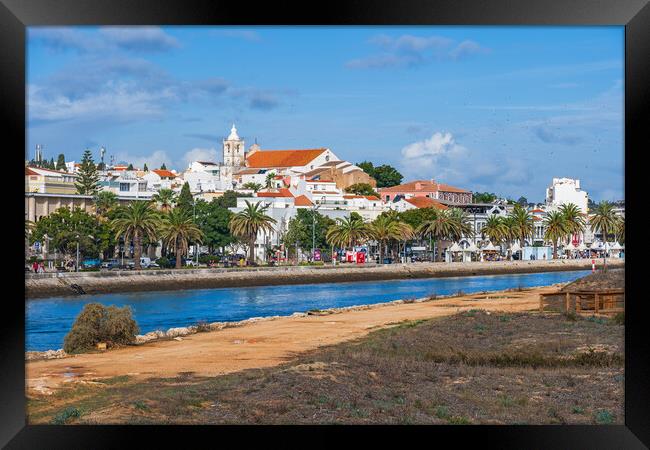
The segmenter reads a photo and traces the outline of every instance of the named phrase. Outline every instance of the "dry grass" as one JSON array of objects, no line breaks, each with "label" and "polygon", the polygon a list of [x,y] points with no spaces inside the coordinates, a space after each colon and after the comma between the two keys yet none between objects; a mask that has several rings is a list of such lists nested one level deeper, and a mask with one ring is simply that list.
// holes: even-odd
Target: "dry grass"
[{"label": "dry grass", "polygon": [[188,372],[166,379],[150,379],[145,382],[122,379],[99,386],[70,386],[48,398],[31,399],[28,409],[30,423],[49,423],[55,420],[67,423],[176,423],[199,424],[248,423],[353,424],[572,424],[623,423],[623,327],[610,320],[567,319],[561,315],[487,313],[479,309],[452,316],[424,321],[406,322],[374,332],[362,339],[309,352],[282,366],[249,370],[213,378],[199,378]]}]

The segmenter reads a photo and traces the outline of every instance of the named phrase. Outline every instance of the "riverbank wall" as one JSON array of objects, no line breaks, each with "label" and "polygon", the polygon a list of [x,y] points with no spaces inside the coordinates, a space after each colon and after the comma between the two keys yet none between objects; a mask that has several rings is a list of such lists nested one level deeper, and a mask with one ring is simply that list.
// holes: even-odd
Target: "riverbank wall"
[{"label": "riverbank wall", "polygon": [[[96,294],[179,290],[297,284],[366,281],[398,279],[467,276],[581,270],[591,269],[591,260],[578,260],[519,261],[397,264],[378,266],[363,265],[291,266],[248,268],[184,269],[125,271],[102,271],[98,272],[25,274],[25,295],[27,299],[61,296],[75,296],[82,292]],[[608,267],[624,267],[624,260],[608,260]],[[602,268],[603,260],[596,260],[596,268]]]}]

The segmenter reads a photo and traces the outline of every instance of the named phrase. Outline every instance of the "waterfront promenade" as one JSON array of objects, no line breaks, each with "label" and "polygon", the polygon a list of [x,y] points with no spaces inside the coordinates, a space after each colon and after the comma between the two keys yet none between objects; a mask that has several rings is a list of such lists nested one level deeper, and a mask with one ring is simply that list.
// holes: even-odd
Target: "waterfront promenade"
[{"label": "waterfront promenade", "polygon": [[[126,292],[158,291],[292,284],[364,281],[396,279],[463,276],[579,270],[591,269],[591,259],[477,262],[392,264],[379,266],[343,264],[339,265],[261,267],[255,268],[155,270],[131,271],[106,271],[98,272],[25,274],[26,299],[77,295],[73,285],[80,286],[86,294],[94,294]],[[608,259],[608,265],[612,267],[624,267],[624,260]],[[595,266],[600,269],[604,262],[598,258]]]}]

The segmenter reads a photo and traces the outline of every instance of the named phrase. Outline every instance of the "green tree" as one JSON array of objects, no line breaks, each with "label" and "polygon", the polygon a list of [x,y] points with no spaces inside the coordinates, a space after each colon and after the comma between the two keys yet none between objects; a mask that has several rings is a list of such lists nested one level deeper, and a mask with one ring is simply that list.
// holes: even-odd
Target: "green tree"
[{"label": "green tree", "polygon": [[487,236],[490,241],[499,244],[503,240],[504,240],[508,233],[508,230],[501,217],[494,215],[490,215],[487,219],[485,225],[482,227],[481,232],[482,236]]},{"label": "green tree", "polygon": [[233,208],[237,206],[237,198],[242,197],[250,198],[252,194],[247,194],[241,193],[231,190],[226,190],[223,195],[215,199],[218,205],[223,208]]},{"label": "green tree", "polygon": [[152,196],[151,200],[156,203],[162,212],[169,212],[177,201],[176,194],[172,189],[162,188],[157,193]]},{"label": "green tree", "polygon": [[99,217],[101,221],[107,221],[109,212],[113,210],[117,206],[118,202],[118,198],[116,194],[112,192],[108,191],[102,191],[97,193],[93,199],[96,213]]},{"label": "green tree", "polygon": [[331,225],[335,224],[334,220],[315,211],[305,208],[297,209],[296,215],[290,219],[287,227],[287,231],[283,237],[282,242],[290,249],[295,249],[296,245],[303,250],[308,249],[311,251],[312,245],[312,228],[313,228],[315,248],[327,248],[328,244],[326,237],[327,231]]},{"label": "green tree", "polygon": [[243,183],[242,188],[252,190],[255,192],[257,192],[264,187],[261,184],[253,182],[248,182],[244,184]]},{"label": "green tree", "polygon": [[378,242],[379,252],[379,259],[383,264],[383,251],[389,242],[395,240],[400,241],[409,239],[413,237],[414,231],[412,227],[408,224],[399,220],[399,216],[395,214],[380,214],[368,227],[369,236]]},{"label": "green tree", "polygon": [[210,254],[217,248],[223,249],[228,245],[234,243],[236,239],[231,235],[229,227],[229,223],[233,213],[226,208],[220,205],[219,198],[215,198],[210,203],[203,200],[198,200],[196,206],[196,222],[200,229],[204,235],[203,244],[208,246]]},{"label": "green tree", "polygon": [[144,162],[143,171],[147,172],[149,171],[148,167],[146,163],[145,164]]},{"label": "green tree", "polygon": [[464,237],[473,237],[475,233],[474,228],[466,212],[459,208],[450,208],[450,214],[453,226],[451,236],[450,236],[454,241],[458,241]]},{"label": "green tree", "polygon": [[370,237],[370,232],[367,224],[361,219],[352,213],[349,217],[342,218],[337,219],[337,223],[330,226],[326,234],[327,242],[333,246],[339,247],[345,249],[352,247],[364,241]]},{"label": "green tree", "polygon": [[624,245],[625,243],[625,218],[621,217],[619,220],[617,229],[616,233],[616,237],[619,243]]},{"label": "green tree", "polygon": [[90,214],[79,208],[70,209],[66,207],[61,207],[47,216],[41,217],[34,225],[30,238],[30,245],[37,241],[43,242],[47,237],[50,241],[50,248],[55,249],[60,253],[68,255],[75,255],[78,242],[81,257],[96,257],[103,251],[108,248],[111,242],[108,225],[101,222],[98,217]]},{"label": "green tree", "polygon": [[194,198],[191,193],[189,183],[185,182],[181,189],[180,194],[179,194],[176,202],[176,206],[187,212],[191,214],[193,213],[194,202]]},{"label": "green tree", "polygon": [[526,209],[517,203],[510,214],[513,224],[513,234],[519,239],[522,253],[523,255],[523,248],[525,245],[525,239],[533,234],[534,226],[533,218]]},{"label": "green tree", "polygon": [[437,212],[441,210],[431,207],[427,208],[417,208],[408,210],[403,212],[399,214],[401,220],[406,223],[412,226],[412,228],[417,229],[424,223],[428,221],[434,220],[437,216]]},{"label": "green tree", "polygon": [[56,170],[62,171],[66,171],[65,158],[64,153],[63,155],[62,153],[58,155],[57,163],[56,164]]},{"label": "green tree", "polygon": [[130,202],[129,206],[117,208],[116,216],[110,223],[113,230],[117,238],[123,237],[125,244],[133,239],[134,251],[134,262],[136,270],[141,270],[140,260],[142,251],[143,236],[147,236],[150,240],[155,240],[160,223],[159,215],[151,202],[140,201]]},{"label": "green tree", "polygon": [[[595,209],[593,213],[590,217],[590,224],[593,231],[602,233],[603,241],[606,245],[611,234],[616,233],[620,219],[614,210],[614,205],[607,201],[602,201]],[[605,251],[604,264],[604,268],[606,271],[607,265],[606,251]]]},{"label": "green tree", "polygon": [[379,198],[379,195],[370,184],[366,183],[356,183],[346,188],[345,191],[350,194],[368,196],[375,196]]},{"label": "green tree", "polygon": [[528,201],[526,197],[521,196],[517,201],[518,204],[523,207],[527,207],[528,205]]},{"label": "green tree", "polygon": [[176,268],[180,269],[182,265],[182,257],[187,254],[190,242],[201,243],[204,235],[194,221],[192,215],[186,210],[178,207],[171,210],[163,216],[160,225],[160,233],[164,243],[169,247],[175,249],[176,263]]},{"label": "green tree", "polygon": [[472,194],[474,203],[493,203],[497,198],[496,194],[492,193],[484,192],[476,192]]},{"label": "green tree", "polygon": [[374,166],[372,162],[364,161],[357,164],[355,164],[370,176],[376,180],[377,184],[377,188],[389,187],[399,185],[402,181],[403,175],[393,167],[386,164],[379,166]]},{"label": "green tree", "polygon": [[99,190],[99,174],[97,173],[97,169],[94,163],[90,150],[86,149],[84,152],[81,162],[78,174],[78,180],[75,184],[78,194],[83,195],[88,195],[95,196]]},{"label": "green tree", "polygon": [[275,176],[275,173],[273,172],[268,172],[265,179],[265,186],[268,190],[269,189],[273,187],[273,180]]},{"label": "green tree", "polygon": [[564,215],[559,211],[553,211],[546,214],[543,223],[545,229],[544,238],[546,240],[552,242],[553,248],[553,259],[557,259],[557,249],[559,241],[567,235],[566,223]]},{"label": "green tree", "polygon": [[[451,239],[455,232],[456,224],[454,223],[454,219],[449,210],[438,210],[434,219],[425,221],[418,229],[417,233],[424,237],[429,236],[435,241],[446,239]],[[436,258],[434,253],[434,263]]]},{"label": "green tree", "polygon": [[232,216],[229,223],[229,227],[231,232],[234,236],[248,241],[249,245],[249,259],[252,263],[255,259],[255,243],[257,236],[260,231],[265,232],[271,232],[276,220],[266,214],[268,207],[262,205],[260,202],[252,203],[245,201],[246,205],[245,209]]},{"label": "green tree", "polygon": [[127,170],[132,171],[134,170],[134,168],[132,164],[130,162],[127,168]]},{"label": "green tree", "polygon": [[165,164],[166,163],[163,163],[160,168],[160,170],[167,170],[167,168]]},{"label": "green tree", "polygon": [[563,216],[565,220],[565,225],[567,233],[567,242],[570,243],[572,235],[581,233],[585,230],[586,223],[584,216],[580,209],[574,203],[569,203],[560,206],[559,211]]},{"label": "green tree", "polygon": [[103,162],[101,162],[97,164],[97,169],[98,171],[102,171],[106,170],[106,164]]}]

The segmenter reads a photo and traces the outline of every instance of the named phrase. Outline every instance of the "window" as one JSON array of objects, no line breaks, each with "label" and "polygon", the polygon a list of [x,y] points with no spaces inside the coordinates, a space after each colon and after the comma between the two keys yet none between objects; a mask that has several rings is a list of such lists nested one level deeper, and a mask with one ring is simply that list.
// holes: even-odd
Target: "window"
[{"label": "window", "polygon": [[120,192],[126,192],[130,191],[130,184],[128,183],[121,183],[120,182],[119,187]]}]

